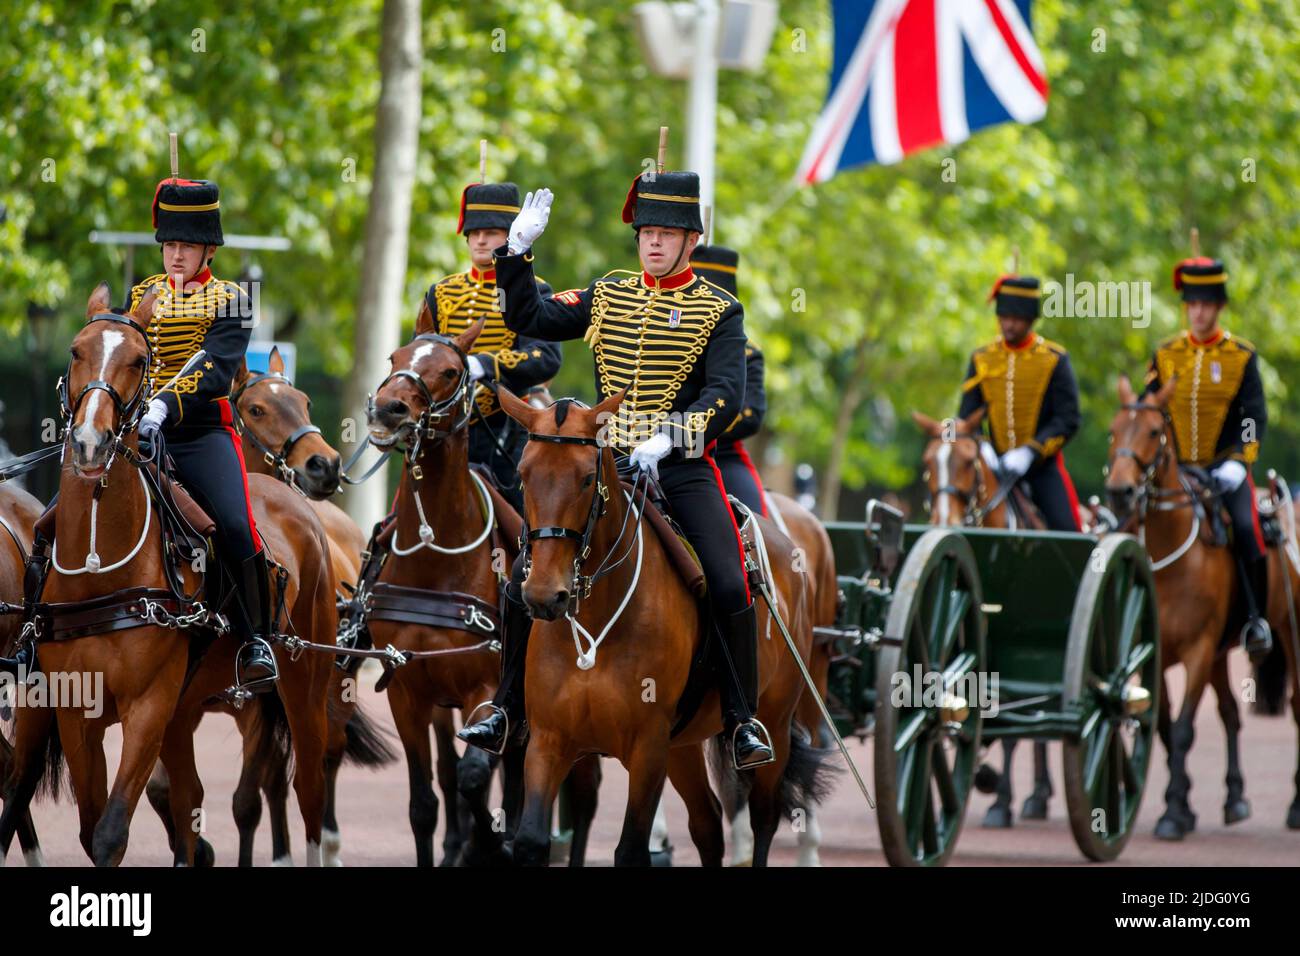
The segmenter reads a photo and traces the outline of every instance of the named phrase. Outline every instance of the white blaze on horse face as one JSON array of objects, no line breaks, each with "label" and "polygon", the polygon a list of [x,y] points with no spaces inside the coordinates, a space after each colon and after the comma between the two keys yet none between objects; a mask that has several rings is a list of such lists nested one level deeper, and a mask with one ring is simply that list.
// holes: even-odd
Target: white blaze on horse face
[{"label": "white blaze on horse face", "polygon": [[943,490],[949,486],[949,468],[952,448],[952,444],[947,442],[940,442],[936,455],[936,471],[939,490],[938,499],[938,507],[939,525],[944,526],[949,525],[949,494]]},{"label": "white blaze on horse face", "polygon": [[[88,396],[86,410],[81,423],[74,432],[74,440],[82,446],[82,456],[89,461],[100,441],[100,433],[93,425],[101,398],[107,399],[107,393],[101,389],[96,389]],[[96,379],[105,380],[106,371],[115,350],[125,339],[125,332],[113,329],[106,329],[101,333],[102,349],[102,363]]]}]

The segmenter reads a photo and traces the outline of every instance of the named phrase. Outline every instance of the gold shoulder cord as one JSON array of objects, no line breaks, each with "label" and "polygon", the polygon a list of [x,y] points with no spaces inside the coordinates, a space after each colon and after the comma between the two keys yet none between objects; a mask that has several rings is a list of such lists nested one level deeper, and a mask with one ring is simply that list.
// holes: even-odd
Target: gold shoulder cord
[{"label": "gold shoulder cord", "polygon": [[[600,317],[594,314],[583,339],[593,351],[600,340]],[[604,279],[616,274],[625,274],[631,276],[639,275],[636,271],[623,269],[613,269],[603,275],[599,279]],[[650,306],[657,297],[657,292],[652,294],[650,300],[642,307],[629,313],[628,317],[634,316]]]}]

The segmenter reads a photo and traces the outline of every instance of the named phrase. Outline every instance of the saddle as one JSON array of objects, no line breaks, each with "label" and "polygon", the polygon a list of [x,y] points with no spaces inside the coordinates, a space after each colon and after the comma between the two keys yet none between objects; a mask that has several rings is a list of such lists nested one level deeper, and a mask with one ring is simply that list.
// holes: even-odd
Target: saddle
[{"label": "saddle", "polygon": [[1200,540],[1209,547],[1226,547],[1230,544],[1229,525],[1221,499],[1207,468],[1191,465],[1180,465],[1179,470],[1191,493],[1192,504],[1196,515],[1201,520]]}]

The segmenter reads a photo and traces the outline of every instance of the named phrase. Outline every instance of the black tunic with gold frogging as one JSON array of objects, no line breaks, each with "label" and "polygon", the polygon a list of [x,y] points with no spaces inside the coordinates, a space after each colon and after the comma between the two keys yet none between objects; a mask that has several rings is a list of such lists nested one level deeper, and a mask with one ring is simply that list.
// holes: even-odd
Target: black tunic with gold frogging
[{"label": "black tunic with gold frogging", "polygon": [[506,325],[514,331],[554,341],[586,337],[594,352],[597,390],[606,398],[628,386],[628,394],[608,428],[609,441],[624,452],[662,431],[674,439],[673,459],[698,456],[727,429],[740,411],[746,384],[745,336],[742,305],[734,296],[695,276],[689,268],[660,280],[642,273],[596,278],[585,290],[569,290],[544,300],[535,290],[531,255],[506,256],[504,248],[497,251],[497,280],[506,293]]}]

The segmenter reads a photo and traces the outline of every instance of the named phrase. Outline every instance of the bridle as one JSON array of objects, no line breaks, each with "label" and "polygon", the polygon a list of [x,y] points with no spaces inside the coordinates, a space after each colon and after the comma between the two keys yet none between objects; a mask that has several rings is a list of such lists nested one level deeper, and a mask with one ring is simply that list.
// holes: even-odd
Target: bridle
[{"label": "bridle", "polygon": [[[414,383],[425,402],[425,408],[417,419],[402,426],[394,443],[409,437],[403,454],[406,467],[416,481],[422,479],[422,468],[418,463],[424,439],[443,440],[459,432],[468,426],[474,408],[472,382],[468,365],[468,356],[453,338],[437,333],[418,333],[411,342],[427,342],[445,346],[453,350],[461,361],[461,373],[455,389],[444,399],[437,401],[420,375],[410,368],[393,370],[379,385],[374,392],[367,395],[367,419],[373,419],[376,411],[374,396],[393,380],[401,377]],[[359,478],[351,478],[347,473],[356,463],[373,440],[368,436],[342,469],[341,477],[344,482],[354,485],[365,482],[387,459],[393,448],[383,448],[381,457]],[[448,417],[453,421],[445,428],[434,427]]]},{"label": "bridle", "polygon": [[972,434],[955,435],[953,441],[946,444],[953,445],[960,439],[971,439],[976,445],[976,452],[972,462],[975,473],[975,481],[971,489],[966,490],[949,483],[937,487],[932,495],[936,498],[942,495],[950,496],[961,504],[963,517],[962,522],[964,526],[976,526],[995,504],[991,502],[991,507],[980,509],[979,502],[984,499],[987,486],[985,479],[984,464],[981,454],[979,436]]},{"label": "bridle", "polygon": [[293,389],[293,383],[282,374],[271,372],[250,374],[246,381],[229,397],[235,431],[243,437],[246,431],[248,439],[261,452],[266,463],[278,474],[282,481],[300,494],[306,496],[306,492],[298,485],[296,472],[287,462],[296,443],[308,434],[321,434],[321,429],[309,421],[293,430],[277,452],[269,448],[257,437],[254,430],[247,427],[238,410],[238,403],[244,393],[252,387],[265,381],[280,382]]},{"label": "bridle", "polygon": [[65,431],[70,430],[72,422],[82,403],[91,392],[97,390],[104,391],[112,401],[118,418],[118,426],[114,433],[114,448],[112,454],[116,454],[122,436],[137,426],[145,407],[144,398],[147,393],[153,361],[152,350],[145,329],[131,318],[113,313],[100,313],[88,318],[82,327],[101,321],[110,322],[129,327],[139,333],[144,343],[146,351],[145,371],[130,398],[124,401],[121,395],[111,383],[98,379],[88,382],[78,393],[75,400],[69,400],[68,383],[71,373],[72,359],[70,358],[64,374],[58,381],[57,388],[60,404],[60,412],[65,424]]}]

